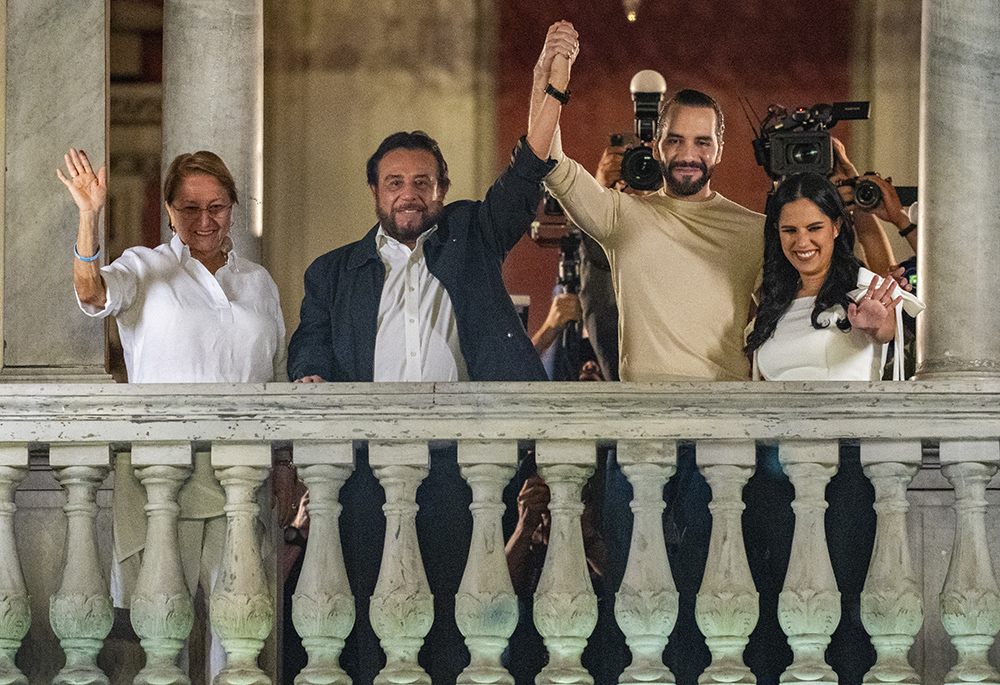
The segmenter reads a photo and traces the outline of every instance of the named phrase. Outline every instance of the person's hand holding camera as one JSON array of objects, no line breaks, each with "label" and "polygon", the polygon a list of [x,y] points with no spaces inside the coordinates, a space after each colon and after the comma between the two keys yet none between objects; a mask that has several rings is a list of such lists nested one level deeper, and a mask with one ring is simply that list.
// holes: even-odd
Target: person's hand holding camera
[{"label": "person's hand holding camera", "polygon": [[602,187],[618,190],[622,190],[627,186],[621,175],[621,168],[622,160],[625,150],[624,145],[613,145],[606,148],[602,154],[601,159],[595,172],[595,178]]}]

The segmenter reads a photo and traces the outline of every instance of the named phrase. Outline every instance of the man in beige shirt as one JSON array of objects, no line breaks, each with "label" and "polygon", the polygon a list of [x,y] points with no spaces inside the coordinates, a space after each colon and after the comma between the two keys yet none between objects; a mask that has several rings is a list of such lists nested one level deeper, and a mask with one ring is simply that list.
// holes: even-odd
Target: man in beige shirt
[{"label": "man in beige shirt", "polygon": [[749,364],[743,352],[743,333],[763,261],[763,216],[732,202],[711,189],[710,179],[723,151],[724,118],[715,100],[698,91],[682,90],[661,109],[656,151],[663,170],[664,187],[652,195],[638,196],[603,187],[581,165],[565,156],[557,136],[551,155],[558,163],[545,179],[545,185],[576,225],[596,239],[608,253],[619,311],[620,377],[626,381],[689,379],[740,381],[750,379]]}]

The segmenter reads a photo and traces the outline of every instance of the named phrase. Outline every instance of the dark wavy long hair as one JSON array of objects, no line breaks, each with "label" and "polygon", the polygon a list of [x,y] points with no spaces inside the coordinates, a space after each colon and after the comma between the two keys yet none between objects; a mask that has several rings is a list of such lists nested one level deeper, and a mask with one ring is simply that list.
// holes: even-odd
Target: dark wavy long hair
[{"label": "dark wavy long hair", "polygon": [[[785,205],[803,198],[810,200],[833,222],[840,221],[839,235],[835,239],[829,270],[817,295],[811,317],[812,325],[818,329],[826,328],[818,321],[819,314],[839,304],[846,311],[850,302],[847,293],[856,288],[859,268],[864,265],[854,255],[855,235],[853,225],[836,187],[824,176],[814,173],[802,173],[788,176],[768,200],[765,228],[763,275],[758,312],[752,333],[748,336],[746,349],[749,354],[759,348],[773,333],[781,317],[786,313],[802,286],[801,278],[796,268],[789,262],[782,249],[779,226],[780,215]],[[845,315],[836,325],[843,331],[850,330],[851,326]]]}]

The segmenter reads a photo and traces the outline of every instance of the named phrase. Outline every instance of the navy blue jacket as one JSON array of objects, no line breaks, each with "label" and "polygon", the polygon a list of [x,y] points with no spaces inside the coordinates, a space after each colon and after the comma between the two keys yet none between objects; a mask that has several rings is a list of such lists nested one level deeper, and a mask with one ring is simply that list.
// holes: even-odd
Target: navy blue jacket
[{"label": "navy blue jacket", "polygon": [[[460,346],[471,381],[513,381],[546,380],[545,372],[516,312],[502,280],[501,268],[504,258],[530,226],[542,196],[541,181],[555,163],[538,159],[523,140],[515,150],[512,163],[490,188],[483,202],[457,201],[444,206],[437,229],[422,245],[428,269],[446,288],[454,308]],[[373,382],[378,310],[386,271],[376,246],[377,225],[362,239],[321,256],[305,272],[305,293],[300,312],[300,324],[289,342],[287,371],[291,380],[315,374],[328,381]]]}]

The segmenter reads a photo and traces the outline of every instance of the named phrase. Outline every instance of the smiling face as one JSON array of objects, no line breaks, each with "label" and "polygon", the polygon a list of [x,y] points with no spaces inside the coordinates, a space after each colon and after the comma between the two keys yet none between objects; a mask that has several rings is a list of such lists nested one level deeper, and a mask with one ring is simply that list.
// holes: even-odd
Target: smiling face
[{"label": "smiling face", "polygon": [[216,260],[221,257],[223,244],[230,231],[232,208],[232,202],[227,191],[215,177],[205,174],[189,175],[182,180],[172,203],[166,205],[173,226],[181,241],[190,248],[191,255],[202,262]]},{"label": "smiling face", "polygon": [[371,186],[376,208],[376,212],[384,231],[389,235],[412,249],[418,237],[436,223],[442,209],[445,191],[439,184],[437,159],[428,150],[397,148],[386,153],[378,164],[378,186]]},{"label": "smiling face", "polygon": [[673,105],[660,136],[658,151],[668,194],[678,198],[693,200],[704,200],[712,197],[709,182],[716,165],[721,160],[722,146],[716,135],[716,114],[712,108],[681,105]]},{"label": "smiling face", "polygon": [[834,241],[839,236],[841,224],[840,220],[834,221],[820,210],[816,203],[806,198],[801,198],[784,205],[781,211],[778,226],[782,249],[785,256],[792,265],[799,272],[803,285],[802,295],[810,295],[818,291],[818,284],[822,284],[830,267],[834,249]]}]

